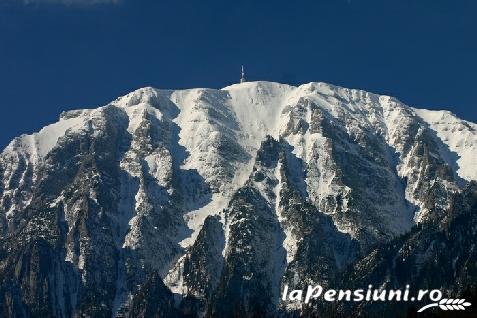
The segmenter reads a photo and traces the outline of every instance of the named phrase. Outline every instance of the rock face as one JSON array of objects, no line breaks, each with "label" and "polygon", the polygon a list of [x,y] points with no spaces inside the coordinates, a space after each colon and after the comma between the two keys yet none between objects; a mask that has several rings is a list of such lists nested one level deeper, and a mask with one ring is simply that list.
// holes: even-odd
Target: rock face
[{"label": "rock face", "polygon": [[397,310],[384,306],[357,305],[323,309],[283,302],[279,296],[285,285],[297,289],[309,284],[358,286],[370,284],[398,288],[411,280],[416,288],[442,288],[450,292],[476,295],[475,226],[477,165],[477,125],[457,118],[449,112],[413,109],[393,98],[316,82],[296,87],[270,82],[247,82],[220,89],[161,90],[143,87],[100,108],[64,112],[59,121],[32,135],[22,135],[11,142],[0,155],[0,315],[7,317],[127,317],[261,317],[281,315],[363,316],[367,314],[405,314],[407,309]]},{"label": "rock face", "polygon": [[[368,255],[355,263],[353,267],[339,275],[336,279],[336,284],[346,284],[352,287],[363,286],[370,284],[390,289],[396,289],[411,283],[414,290],[420,289],[431,290],[437,286],[448,295],[459,295],[475,302],[477,291],[477,253],[475,249],[475,239],[477,231],[477,183],[473,182],[462,191],[454,197],[450,207],[447,211],[448,215],[437,223],[425,223],[393,241],[378,248]],[[406,306],[393,304],[389,306],[364,304],[361,308],[340,308],[343,313],[355,316],[384,314],[390,317],[400,317],[406,314]],[[470,315],[475,315],[475,309]]]}]

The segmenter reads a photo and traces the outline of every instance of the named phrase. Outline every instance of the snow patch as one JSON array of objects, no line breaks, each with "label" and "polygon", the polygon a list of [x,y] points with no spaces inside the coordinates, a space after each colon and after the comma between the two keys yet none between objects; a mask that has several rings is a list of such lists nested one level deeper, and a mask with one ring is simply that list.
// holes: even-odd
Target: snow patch
[{"label": "snow patch", "polygon": [[456,153],[458,157],[457,162],[458,167],[457,174],[462,178],[468,180],[477,180],[477,124],[460,119],[448,111],[437,111],[413,108],[414,112],[426,122],[429,124],[431,129],[434,130],[443,143],[447,145],[452,152]]}]

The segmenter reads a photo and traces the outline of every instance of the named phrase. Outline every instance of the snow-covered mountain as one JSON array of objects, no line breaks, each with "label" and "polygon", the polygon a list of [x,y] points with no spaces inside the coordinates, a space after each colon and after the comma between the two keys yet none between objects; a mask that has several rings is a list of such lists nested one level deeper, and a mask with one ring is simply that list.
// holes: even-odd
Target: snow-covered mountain
[{"label": "snow-covered mountain", "polygon": [[477,124],[459,119],[449,112],[417,109],[405,105],[391,97],[319,83],[309,83],[298,87],[268,82],[247,82],[219,89],[160,90],[148,87],[137,90],[99,108],[63,112],[59,121],[32,135],[23,135],[13,140],[0,155],[0,302],[0,312],[8,316],[134,316],[195,314],[222,317],[237,313],[267,315],[303,310],[280,302],[279,294],[283,284],[330,283],[340,272],[349,275],[349,269],[372,251],[412,232],[416,225],[449,223],[457,200],[471,190],[477,177]]}]

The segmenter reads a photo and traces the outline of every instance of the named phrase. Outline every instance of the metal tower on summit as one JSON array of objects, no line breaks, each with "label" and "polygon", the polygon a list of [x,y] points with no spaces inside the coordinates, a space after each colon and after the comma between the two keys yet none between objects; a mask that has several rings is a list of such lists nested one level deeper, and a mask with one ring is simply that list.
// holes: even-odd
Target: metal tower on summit
[{"label": "metal tower on summit", "polygon": [[240,83],[242,83],[246,82],[244,70],[244,66],[242,64],[241,71],[241,76]]}]

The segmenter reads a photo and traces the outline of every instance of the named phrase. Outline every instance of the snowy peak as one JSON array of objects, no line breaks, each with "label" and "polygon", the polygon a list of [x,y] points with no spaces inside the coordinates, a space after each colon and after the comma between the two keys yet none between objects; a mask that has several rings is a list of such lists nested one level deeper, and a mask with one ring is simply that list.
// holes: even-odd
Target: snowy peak
[{"label": "snowy peak", "polygon": [[[268,82],[246,82],[219,89],[162,90],[149,87],[139,89],[96,109],[75,110],[62,113],[58,122],[47,126],[35,134],[21,136],[13,140],[0,155],[0,254],[10,257],[0,268],[0,277],[10,277],[9,286],[0,285],[0,298],[19,301],[7,309],[13,312],[45,312],[33,305],[22,303],[17,296],[24,286],[36,286],[37,294],[28,294],[35,304],[58,303],[62,316],[121,316],[136,301],[158,303],[154,297],[164,296],[165,306],[173,310],[172,294],[158,282],[163,279],[178,300],[197,299],[198,311],[218,316],[231,316],[229,303],[241,304],[262,316],[273,315],[278,308],[291,309],[278,302],[281,283],[295,285],[327,282],[350,262],[398,236],[408,234],[416,223],[437,224],[450,218],[458,197],[476,176],[477,141],[476,124],[464,121],[447,112],[414,109],[391,97],[320,83],[293,86]],[[23,266],[22,277],[17,276],[17,260],[36,263],[32,255],[46,258],[48,266]],[[58,293],[45,300],[44,286]],[[149,277],[157,288],[148,295]],[[29,281],[31,277],[48,277],[48,281]],[[260,303],[249,303],[254,297]]]},{"label": "snowy peak", "polygon": [[[332,214],[329,198],[333,193],[341,193],[346,197],[351,190],[349,181],[340,180],[334,171],[338,171],[339,165],[335,158],[338,153],[387,162],[387,170],[397,169],[397,178],[408,178],[408,184],[405,190],[407,200],[419,208],[423,203],[412,196],[417,187],[422,186],[423,180],[414,176],[429,167],[424,166],[418,167],[413,160],[415,153],[420,151],[415,139],[418,135],[426,144],[428,155],[432,157],[436,164],[446,164],[457,179],[460,187],[463,180],[477,180],[477,169],[475,159],[477,152],[477,139],[476,124],[461,120],[448,112],[422,110],[409,107],[388,96],[381,96],[364,91],[344,88],[324,83],[314,82],[296,87],[279,83],[258,81],[235,84],[219,90],[202,88],[179,90],[161,90],[150,87],[140,88],[98,109],[69,111],[62,113],[59,121],[42,129],[37,133],[16,138],[2,153],[3,158],[20,156],[36,171],[38,165],[58,144],[59,140],[69,134],[79,134],[86,129],[101,130],[95,123],[101,122],[107,108],[115,108],[126,113],[128,120],[128,132],[132,134],[147,122],[146,117],[155,118],[161,126],[159,139],[178,137],[175,153],[171,154],[183,170],[196,170],[204,178],[214,193],[222,193],[229,196],[245,182],[250,174],[256,153],[265,136],[269,135],[276,139],[283,137],[293,148],[294,153],[310,167],[318,163],[316,172],[309,171],[308,192],[320,208]],[[20,159],[10,159],[13,166],[20,164]],[[347,200],[343,200],[343,208],[347,210]],[[447,187],[453,186],[447,181]]]},{"label": "snowy peak", "polygon": [[[110,105],[125,108],[144,108],[151,112],[151,108],[158,109],[158,113],[171,119],[179,118],[175,120],[183,130],[193,131],[201,127],[190,127],[191,123],[210,122],[221,130],[230,130],[239,132],[241,143],[256,150],[266,135],[270,135],[276,138],[282,133],[288,124],[287,112],[295,107],[300,101],[307,100],[314,103],[324,112],[333,118],[346,124],[349,134],[357,127],[370,129],[368,133],[381,134],[389,139],[389,133],[398,128],[401,121],[406,121],[408,117],[418,116],[433,129],[444,144],[459,157],[457,164],[460,177],[468,180],[477,179],[477,173],[470,156],[475,153],[477,141],[476,124],[459,119],[449,112],[443,111],[429,111],[408,107],[391,97],[378,95],[359,90],[349,89],[319,82],[304,84],[297,87],[279,83],[259,81],[231,85],[220,90],[210,89],[164,90],[147,87],[138,89],[113,101]],[[95,111],[89,110],[77,110],[62,113],[60,121],[44,128],[39,132],[29,136],[23,136],[16,139],[5,149],[24,149],[30,153],[37,153],[37,157],[44,157],[56,144],[59,138],[70,129],[80,129]],[[183,132],[184,139],[189,139],[193,133]],[[195,148],[198,142],[193,142],[191,147]]]}]

